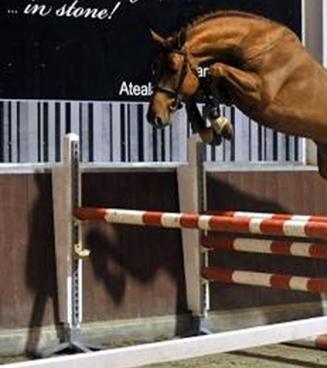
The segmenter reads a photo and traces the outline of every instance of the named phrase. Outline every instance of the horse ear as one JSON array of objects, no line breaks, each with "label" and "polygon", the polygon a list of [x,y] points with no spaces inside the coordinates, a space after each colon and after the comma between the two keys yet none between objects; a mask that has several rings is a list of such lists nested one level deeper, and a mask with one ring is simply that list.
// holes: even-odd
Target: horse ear
[{"label": "horse ear", "polygon": [[151,29],[152,30],[150,30],[153,41],[158,45],[162,47],[165,47],[165,42],[166,40],[161,36],[157,33]]},{"label": "horse ear", "polygon": [[186,31],[184,28],[179,32],[177,40],[178,45],[177,45],[178,47],[176,48],[181,49],[183,47],[186,41]]}]

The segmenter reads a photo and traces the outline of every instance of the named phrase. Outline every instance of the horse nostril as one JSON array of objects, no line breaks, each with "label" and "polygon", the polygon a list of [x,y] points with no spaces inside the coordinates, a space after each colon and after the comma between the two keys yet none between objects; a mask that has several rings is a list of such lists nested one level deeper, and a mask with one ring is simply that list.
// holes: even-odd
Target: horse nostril
[{"label": "horse nostril", "polygon": [[154,112],[149,109],[149,110],[147,114],[147,118],[148,122],[158,128],[162,126],[162,119],[160,117],[156,117]]},{"label": "horse nostril", "polygon": [[163,126],[163,122],[161,118],[160,117],[156,117],[154,120],[154,123],[156,127],[161,127]]}]

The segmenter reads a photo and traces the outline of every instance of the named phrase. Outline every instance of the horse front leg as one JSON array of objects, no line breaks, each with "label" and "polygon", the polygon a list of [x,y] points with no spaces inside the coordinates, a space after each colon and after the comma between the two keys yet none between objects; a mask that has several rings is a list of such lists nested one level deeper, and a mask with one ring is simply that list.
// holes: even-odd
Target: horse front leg
[{"label": "horse front leg", "polygon": [[203,80],[202,85],[203,91],[205,92],[206,102],[205,100],[206,118],[210,121],[211,125],[218,135],[220,135],[226,139],[231,140],[234,135],[234,129],[232,124],[227,117],[222,116],[220,109],[220,104],[224,104],[230,106],[232,103],[231,96],[228,95],[228,92],[216,83],[216,79],[213,80],[213,77],[210,76]]},{"label": "horse front leg", "polygon": [[234,135],[234,130],[232,125],[228,118],[222,116],[220,110],[220,106],[221,100],[218,95],[213,92],[212,93],[212,89],[207,89],[206,113],[206,117],[210,122],[211,126],[219,136],[221,136],[226,139],[231,140]]},{"label": "horse front leg", "polygon": [[207,127],[206,122],[203,118],[194,99],[190,99],[190,100],[186,102],[186,109],[187,115],[192,127],[192,131],[199,134],[203,142],[213,145],[221,145],[221,135],[216,132],[212,127]]}]

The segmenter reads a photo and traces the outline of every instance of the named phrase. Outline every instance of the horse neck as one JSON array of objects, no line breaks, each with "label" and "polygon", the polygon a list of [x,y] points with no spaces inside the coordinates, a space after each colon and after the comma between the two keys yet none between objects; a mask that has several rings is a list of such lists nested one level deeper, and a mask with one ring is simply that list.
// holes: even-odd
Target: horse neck
[{"label": "horse neck", "polygon": [[239,54],[239,52],[244,46],[244,40],[249,37],[252,22],[248,20],[246,22],[242,19],[239,20],[235,18],[218,18],[197,25],[189,29],[187,35],[186,47],[193,65],[196,66],[203,64],[209,64],[218,60],[225,55]]}]

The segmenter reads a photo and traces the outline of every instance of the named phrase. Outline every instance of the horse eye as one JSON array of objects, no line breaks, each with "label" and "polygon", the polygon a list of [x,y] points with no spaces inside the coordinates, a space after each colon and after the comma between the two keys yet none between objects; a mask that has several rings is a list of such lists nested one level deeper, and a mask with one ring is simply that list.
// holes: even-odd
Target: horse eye
[{"label": "horse eye", "polygon": [[178,71],[180,67],[180,60],[175,57],[177,56],[171,56],[167,61],[167,69],[171,72],[178,72]]},{"label": "horse eye", "polygon": [[174,61],[170,61],[167,66],[167,68],[169,72],[174,73],[178,71],[178,69],[176,63]]}]

